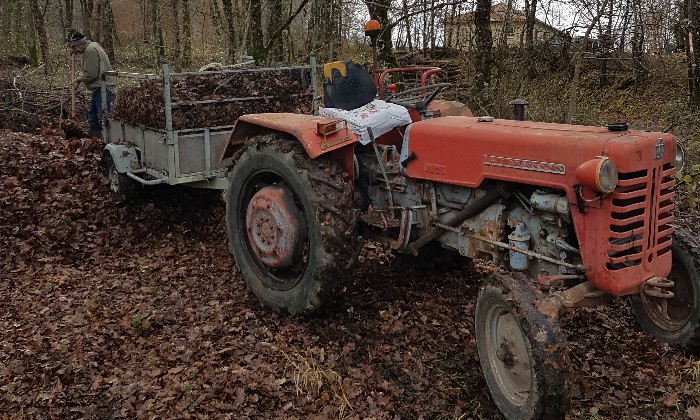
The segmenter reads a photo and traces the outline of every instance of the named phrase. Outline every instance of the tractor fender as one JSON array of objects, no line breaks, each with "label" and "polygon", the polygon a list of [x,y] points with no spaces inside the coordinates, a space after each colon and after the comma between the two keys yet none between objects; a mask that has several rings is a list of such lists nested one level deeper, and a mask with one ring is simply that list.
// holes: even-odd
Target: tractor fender
[{"label": "tractor fender", "polygon": [[297,139],[304,148],[309,158],[313,159],[319,156],[358,142],[358,136],[346,128],[334,133],[325,136],[317,133],[317,124],[322,123],[328,123],[338,120],[333,118],[302,114],[288,113],[262,113],[244,115],[237,120],[221,159],[222,161],[232,157],[249,139],[262,133],[275,132],[285,133]]},{"label": "tractor fender", "polygon": [[103,156],[103,162],[108,152],[111,156],[116,168],[119,173],[124,173],[131,172],[140,168],[140,166],[137,153],[134,147],[123,144],[110,143],[105,146]]}]

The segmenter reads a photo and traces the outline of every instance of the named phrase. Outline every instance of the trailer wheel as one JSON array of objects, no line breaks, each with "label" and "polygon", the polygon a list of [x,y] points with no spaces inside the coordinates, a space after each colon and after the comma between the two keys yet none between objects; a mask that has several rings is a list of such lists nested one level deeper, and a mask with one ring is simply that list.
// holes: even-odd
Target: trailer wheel
[{"label": "trailer wheel", "polygon": [[102,159],[103,167],[105,175],[109,181],[109,186],[110,190],[117,194],[122,199],[128,201],[136,197],[138,192],[139,186],[135,181],[131,179],[124,173],[119,172],[111,154],[108,152],[104,152]]},{"label": "trailer wheel", "polygon": [[687,229],[679,228],[674,233],[671,249],[672,255],[672,266],[669,278],[675,283],[671,291],[675,294],[672,299],[652,297],[642,293],[630,298],[630,304],[633,312],[638,322],[645,331],[657,338],[672,345],[696,352],[700,350],[700,244]]},{"label": "trailer wheel", "polygon": [[564,418],[568,394],[565,389],[566,358],[564,342],[557,326],[536,310],[534,293],[525,282],[530,280],[498,275],[491,278],[478,294],[475,312],[475,323],[477,346],[482,371],[494,402],[506,419],[557,419]]},{"label": "trailer wheel", "polygon": [[356,256],[359,245],[354,231],[352,186],[346,174],[333,162],[321,157],[311,161],[297,141],[286,139],[274,133],[253,138],[232,169],[226,198],[229,247],[250,291],[265,305],[278,311],[291,314],[306,313],[332,308],[349,285],[347,271]]}]

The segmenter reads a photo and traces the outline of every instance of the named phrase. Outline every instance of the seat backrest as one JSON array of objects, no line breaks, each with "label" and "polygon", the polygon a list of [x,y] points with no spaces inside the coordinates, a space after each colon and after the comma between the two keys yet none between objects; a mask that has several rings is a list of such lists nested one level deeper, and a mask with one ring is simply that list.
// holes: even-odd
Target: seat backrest
[{"label": "seat backrest", "polygon": [[346,110],[350,110],[358,108],[371,102],[376,96],[376,89],[373,78],[365,68],[358,64],[348,60],[329,63],[324,65],[324,81],[323,85],[324,95],[324,107],[335,108]]}]

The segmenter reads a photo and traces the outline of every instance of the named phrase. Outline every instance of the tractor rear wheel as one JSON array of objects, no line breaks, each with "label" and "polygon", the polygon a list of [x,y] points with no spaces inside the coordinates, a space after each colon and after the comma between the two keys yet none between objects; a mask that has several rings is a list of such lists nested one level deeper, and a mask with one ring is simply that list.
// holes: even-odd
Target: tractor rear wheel
[{"label": "tractor rear wheel", "polygon": [[674,284],[670,291],[674,294],[673,298],[650,297],[643,293],[630,298],[630,304],[633,312],[638,322],[646,332],[659,339],[672,345],[696,352],[700,351],[700,243],[687,229],[679,228],[674,232],[671,249],[672,255],[672,266],[669,278]]},{"label": "tractor rear wheel", "polygon": [[291,314],[310,313],[333,307],[348,286],[349,277],[346,272],[354,260],[359,246],[353,227],[353,200],[352,186],[347,176],[336,163],[321,157],[311,161],[297,141],[284,138],[276,134],[267,134],[251,139],[230,173],[230,185],[225,197],[227,210],[226,216],[230,249],[250,291],[265,305],[278,311]]},{"label": "tractor rear wheel", "polygon": [[491,278],[478,294],[475,312],[475,323],[477,346],[480,362],[485,379],[495,404],[507,419],[557,419],[564,418],[568,394],[565,388],[566,358],[564,342],[557,325],[535,309],[535,293],[529,288],[528,279],[521,279],[503,275],[498,275]]}]

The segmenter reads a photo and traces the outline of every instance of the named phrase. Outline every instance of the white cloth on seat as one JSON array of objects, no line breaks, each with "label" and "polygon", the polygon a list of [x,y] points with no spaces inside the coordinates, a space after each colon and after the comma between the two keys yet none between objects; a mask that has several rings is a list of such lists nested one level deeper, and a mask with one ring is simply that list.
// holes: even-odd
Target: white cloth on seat
[{"label": "white cloth on seat", "polygon": [[327,117],[342,119],[346,121],[350,130],[360,137],[360,143],[364,145],[368,144],[371,140],[367,128],[371,127],[373,135],[376,138],[396,127],[412,123],[408,110],[404,107],[396,104],[386,102],[382,100],[376,99],[371,102],[359,108],[351,110],[345,110],[334,108],[319,108],[319,115]]}]

